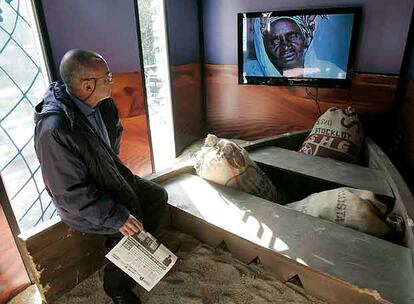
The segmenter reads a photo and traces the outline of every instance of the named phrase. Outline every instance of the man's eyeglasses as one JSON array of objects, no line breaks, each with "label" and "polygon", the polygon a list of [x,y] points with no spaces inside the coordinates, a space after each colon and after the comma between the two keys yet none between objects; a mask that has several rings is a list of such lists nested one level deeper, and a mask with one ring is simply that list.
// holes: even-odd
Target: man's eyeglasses
[{"label": "man's eyeglasses", "polygon": [[107,73],[106,75],[99,77],[91,77],[80,79],[83,80],[90,80],[94,79],[95,81],[100,79],[104,79],[104,83],[107,84],[111,84],[113,82],[113,78],[112,73]]}]

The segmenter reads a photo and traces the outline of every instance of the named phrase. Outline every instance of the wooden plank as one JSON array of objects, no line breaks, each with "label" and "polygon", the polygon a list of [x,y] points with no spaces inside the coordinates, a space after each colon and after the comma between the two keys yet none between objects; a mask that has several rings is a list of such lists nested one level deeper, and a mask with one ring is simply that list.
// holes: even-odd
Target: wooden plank
[{"label": "wooden plank", "polygon": [[174,228],[195,237],[201,241],[211,246],[215,247],[224,241],[232,255],[243,262],[248,263],[258,257],[265,270],[275,276],[275,278],[283,282],[296,275],[300,277],[306,293],[329,303],[342,304],[346,304],[350,303],[357,304],[385,304],[390,302],[381,298],[381,295],[376,291],[360,288],[348,283],[310,268],[287,257],[265,248],[229,232],[219,228],[176,208],[172,208]]},{"label": "wooden plank", "polygon": [[84,280],[88,278],[91,274],[95,273],[102,265],[102,260],[95,258],[97,257],[93,255],[86,257],[78,263],[77,267],[68,268],[64,271],[62,271],[60,276],[58,276],[42,285],[41,286],[44,295],[44,299],[49,303],[60,303],[55,301],[60,298],[64,294],[76,286]]},{"label": "wooden plank", "polygon": [[43,286],[52,280],[61,276],[63,271],[73,268],[77,268],[82,260],[90,256],[94,256],[95,259],[103,261],[104,252],[103,247],[104,238],[94,235],[87,235],[77,234],[68,239],[63,240],[48,247],[32,256],[33,263],[35,264],[36,268],[40,273],[39,279]]},{"label": "wooden plank", "polygon": [[242,145],[247,151],[251,151],[260,147],[271,146],[275,146],[286,149],[291,150],[299,150],[302,144],[309,134],[312,129],[307,129],[305,130],[290,132],[274,136],[256,140],[248,142]]},{"label": "wooden plank", "polygon": [[381,171],[370,168],[360,166],[339,161],[332,159],[308,155],[277,147],[263,147],[250,152],[250,158],[256,162],[268,165],[279,169],[288,171],[295,174],[307,176],[318,180],[322,180],[337,184],[339,186],[347,186],[371,191],[383,197],[394,198],[393,193],[386,179]]},{"label": "wooden plank", "polygon": [[369,166],[381,170],[388,181],[396,197],[396,202],[394,211],[403,216],[405,224],[406,230],[404,237],[404,241],[405,245],[411,248],[413,253],[413,260],[414,258],[414,197],[404,180],[385,153],[369,138],[366,141],[365,157]]},{"label": "wooden plank", "polygon": [[35,282],[38,286],[44,300],[50,303],[74,287],[83,280],[91,275],[95,272],[103,265],[104,261],[103,246],[104,238],[99,235],[86,234],[72,231],[57,218],[56,218],[24,233],[19,236],[19,241],[25,252],[25,256],[30,257],[30,267],[33,274]]},{"label": "wooden plank", "polygon": [[[317,271],[328,274],[359,287],[368,288],[379,291],[383,297],[397,303],[407,303],[414,298],[414,290],[410,287],[414,279],[414,274],[411,250],[351,229],[289,209],[279,205],[239,191],[210,183],[196,176],[185,174],[177,178],[168,181],[164,184],[170,197],[169,203],[176,208],[239,237],[260,246],[287,256],[294,261],[300,261]],[[172,218],[173,225],[181,226],[183,221]],[[214,242],[218,242],[218,236],[210,235]],[[395,259],[400,262],[395,264]]]},{"label": "wooden plank", "polygon": [[60,240],[65,239],[71,236],[73,232],[69,228],[67,225],[62,222],[59,217],[54,217],[47,221],[42,223],[35,227],[27,230],[18,235],[20,242],[24,243],[26,250],[32,254],[34,254],[43,249],[59,241]]},{"label": "wooden plank", "polygon": [[176,154],[179,155],[185,147],[197,140],[205,136],[204,125],[205,127],[205,115],[203,93],[203,86],[201,78],[201,65],[197,63],[193,64],[171,65],[171,92],[172,96],[175,143]]}]

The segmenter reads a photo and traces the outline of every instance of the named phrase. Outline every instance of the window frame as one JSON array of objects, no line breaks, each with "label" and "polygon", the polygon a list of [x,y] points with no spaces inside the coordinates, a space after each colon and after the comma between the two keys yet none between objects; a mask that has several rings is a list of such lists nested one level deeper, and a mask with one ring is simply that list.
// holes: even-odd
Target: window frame
[{"label": "window frame", "polygon": [[[36,49],[41,52],[43,59],[40,64],[41,68],[44,73],[43,77],[50,82],[57,79],[52,58],[51,48],[41,1],[31,0],[20,0],[25,1],[28,7],[31,26],[33,26]],[[3,210],[5,216],[18,250],[31,283],[35,283],[35,277],[32,270],[33,265],[32,265],[30,260],[24,249],[20,236],[22,232],[15,215],[5,187],[5,184],[0,171],[0,205]],[[37,226],[27,230],[30,231],[38,227]],[[35,177],[31,177],[32,180]]]}]

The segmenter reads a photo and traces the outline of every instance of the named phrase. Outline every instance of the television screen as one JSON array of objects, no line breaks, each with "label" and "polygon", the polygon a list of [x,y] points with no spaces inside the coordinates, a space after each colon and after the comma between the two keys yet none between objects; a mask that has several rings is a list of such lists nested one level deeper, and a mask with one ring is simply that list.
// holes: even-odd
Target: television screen
[{"label": "television screen", "polygon": [[358,31],[361,8],[339,8],[296,11],[280,11],[238,14],[239,43],[239,84],[297,85],[330,87],[335,86],[345,86],[350,84],[355,48],[356,37]]}]

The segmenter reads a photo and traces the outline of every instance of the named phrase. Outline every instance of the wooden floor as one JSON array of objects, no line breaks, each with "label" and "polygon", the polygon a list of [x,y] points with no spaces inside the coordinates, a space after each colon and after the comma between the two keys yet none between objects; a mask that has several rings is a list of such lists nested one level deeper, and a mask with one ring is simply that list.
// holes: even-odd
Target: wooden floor
[{"label": "wooden floor", "polygon": [[0,205],[0,283],[0,303],[6,303],[7,300],[21,291],[31,284],[30,282],[25,269],[14,240],[9,226],[2,208]]}]

